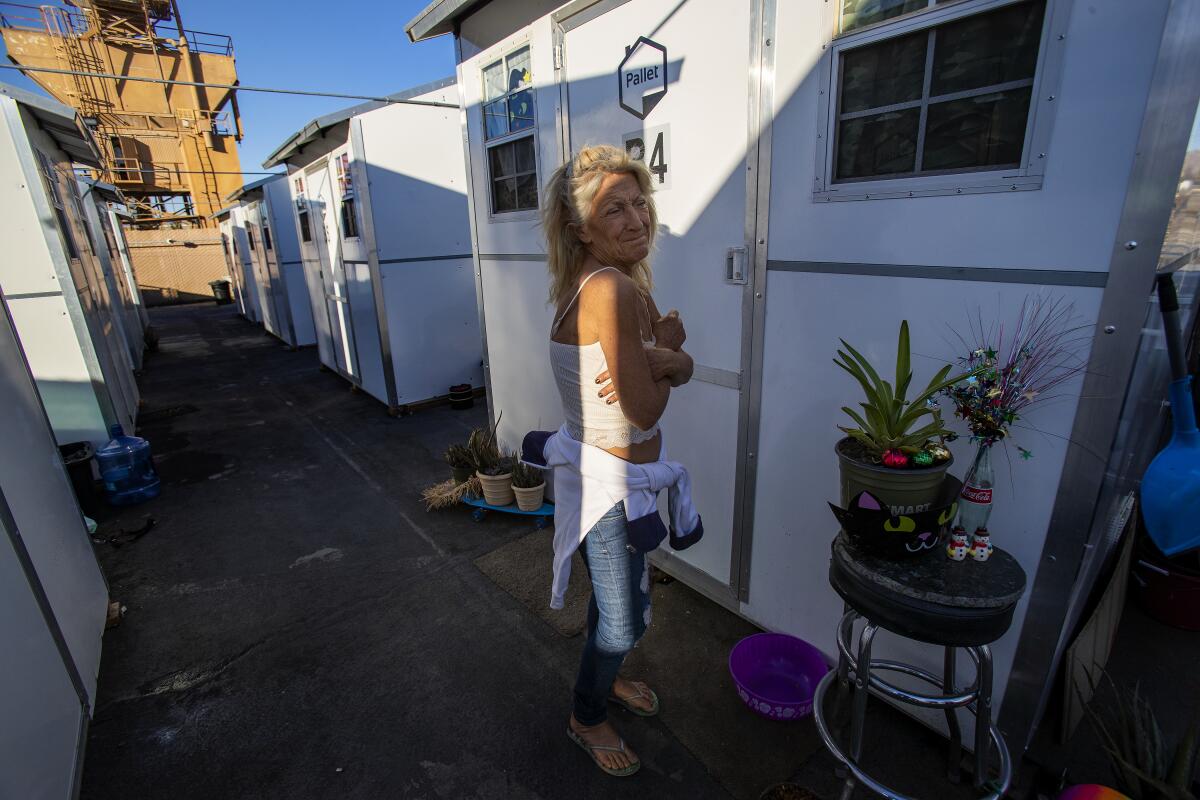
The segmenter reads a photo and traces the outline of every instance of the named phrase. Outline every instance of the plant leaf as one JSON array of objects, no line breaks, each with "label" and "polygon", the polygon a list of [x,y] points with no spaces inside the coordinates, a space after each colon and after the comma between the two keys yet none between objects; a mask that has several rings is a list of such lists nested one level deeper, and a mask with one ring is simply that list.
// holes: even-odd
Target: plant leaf
[{"label": "plant leaf", "polygon": [[903,320],[900,327],[897,350],[895,387],[896,385],[896,398],[903,404],[905,391],[911,378],[910,351],[910,342],[909,329],[907,320]]}]

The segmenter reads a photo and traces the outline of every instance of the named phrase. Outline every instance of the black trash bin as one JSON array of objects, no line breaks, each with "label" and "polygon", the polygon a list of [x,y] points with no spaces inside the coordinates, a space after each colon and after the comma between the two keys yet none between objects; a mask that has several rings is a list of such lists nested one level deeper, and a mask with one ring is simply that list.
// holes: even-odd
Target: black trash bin
[{"label": "black trash bin", "polygon": [[87,516],[95,518],[101,505],[101,498],[93,474],[93,464],[95,451],[91,443],[84,441],[58,446],[70,480],[81,509]]},{"label": "black trash bin", "polygon": [[228,279],[220,279],[208,282],[216,301],[218,305],[228,304],[232,302],[231,283]]}]

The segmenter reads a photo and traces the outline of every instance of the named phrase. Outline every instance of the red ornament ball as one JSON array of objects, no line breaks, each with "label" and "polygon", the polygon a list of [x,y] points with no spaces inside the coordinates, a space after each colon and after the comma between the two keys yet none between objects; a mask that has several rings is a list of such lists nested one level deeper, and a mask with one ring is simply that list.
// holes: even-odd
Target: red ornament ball
[{"label": "red ornament ball", "polygon": [[899,450],[892,449],[884,452],[882,459],[884,465],[891,468],[903,468],[908,466],[909,462],[909,456]]}]

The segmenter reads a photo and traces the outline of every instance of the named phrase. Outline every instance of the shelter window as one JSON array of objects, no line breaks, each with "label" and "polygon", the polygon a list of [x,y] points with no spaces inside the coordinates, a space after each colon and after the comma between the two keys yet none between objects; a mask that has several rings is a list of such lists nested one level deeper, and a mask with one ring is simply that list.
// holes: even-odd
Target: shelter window
[{"label": "shelter window", "polygon": [[36,150],[41,175],[48,198],[52,206],[59,230],[69,257],[73,259],[79,259],[79,251],[66,215],[63,200],[61,194],[57,170],[51,160],[42,151]]},{"label": "shelter window", "polygon": [[335,159],[335,164],[338,187],[341,195],[341,217],[343,238],[347,239],[360,237],[357,218],[354,186],[352,172],[348,153],[343,153]]},{"label": "shelter window", "polygon": [[533,128],[535,124],[535,110],[530,63],[530,49],[526,46],[483,68],[484,94],[484,118],[485,138],[489,140],[502,137],[516,132]]},{"label": "shelter window", "polygon": [[492,201],[493,213],[499,213],[534,209],[538,208],[537,181],[533,136],[527,136],[490,147],[488,153],[488,161],[492,190]]},{"label": "shelter window", "polygon": [[248,225],[246,229],[248,244],[251,251],[257,250],[256,249],[254,233],[254,229],[252,225]]},{"label": "shelter window", "polygon": [[962,3],[925,28],[907,24],[889,37],[884,21],[946,6],[946,0],[839,0],[838,30],[844,34],[870,26],[881,27],[881,35],[859,37],[835,49],[836,110],[832,126],[834,145],[830,177],[834,183],[1017,169],[1022,165],[1029,135],[1031,104],[1038,65],[1047,0],[1020,0],[979,10],[979,3]]},{"label": "shelter window", "polygon": [[301,238],[302,242],[311,242],[312,238],[308,207],[306,202],[303,177],[296,177],[294,183],[295,201]]},{"label": "shelter window", "polygon": [[273,249],[271,236],[269,226],[264,225],[262,229],[263,244],[266,251],[272,251]]},{"label": "shelter window", "polygon": [[485,66],[482,71],[484,98],[484,135],[487,151],[487,166],[491,188],[491,209],[493,214],[533,210],[538,207],[538,182],[534,136],[532,132],[536,122],[534,95],[532,83],[530,48],[526,45]]}]

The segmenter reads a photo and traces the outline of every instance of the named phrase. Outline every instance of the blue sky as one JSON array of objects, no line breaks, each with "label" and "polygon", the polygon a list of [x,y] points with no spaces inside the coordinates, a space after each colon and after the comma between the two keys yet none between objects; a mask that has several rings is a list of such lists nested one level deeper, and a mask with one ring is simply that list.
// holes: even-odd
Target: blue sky
[{"label": "blue sky", "polygon": [[[233,38],[240,82],[245,85],[372,95],[385,94],[454,74],[453,42],[449,35],[418,44],[410,43],[403,26],[426,6],[429,0],[344,0],[338,4],[322,0],[180,0],[181,14],[188,29],[228,34]],[[238,96],[246,136],[239,148],[243,171],[260,171],[263,159],[311,118],[362,101],[242,92]],[[0,70],[0,81],[36,90],[32,82],[14,70]]]}]

